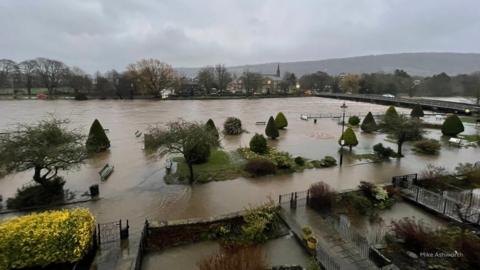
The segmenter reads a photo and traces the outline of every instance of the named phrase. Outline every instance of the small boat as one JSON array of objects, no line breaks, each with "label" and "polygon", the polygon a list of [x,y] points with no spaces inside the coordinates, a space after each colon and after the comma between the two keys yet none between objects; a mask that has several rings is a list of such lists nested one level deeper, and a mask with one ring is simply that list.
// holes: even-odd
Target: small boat
[{"label": "small boat", "polygon": [[109,176],[113,173],[114,169],[114,166],[112,166],[107,163],[99,172],[100,177],[102,181],[103,181],[107,180]]}]

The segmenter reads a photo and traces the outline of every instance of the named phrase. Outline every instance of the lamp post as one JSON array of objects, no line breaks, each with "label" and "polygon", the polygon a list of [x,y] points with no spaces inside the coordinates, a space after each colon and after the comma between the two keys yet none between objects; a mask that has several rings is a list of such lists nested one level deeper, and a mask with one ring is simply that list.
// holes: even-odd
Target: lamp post
[{"label": "lamp post", "polygon": [[[345,117],[346,109],[348,108],[344,101],[340,108],[342,109],[342,130],[340,139],[341,138],[342,138],[344,132],[345,122]],[[343,163],[343,148],[346,140],[342,139],[340,141],[341,146],[340,159],[339,166],[341,167]]]}]

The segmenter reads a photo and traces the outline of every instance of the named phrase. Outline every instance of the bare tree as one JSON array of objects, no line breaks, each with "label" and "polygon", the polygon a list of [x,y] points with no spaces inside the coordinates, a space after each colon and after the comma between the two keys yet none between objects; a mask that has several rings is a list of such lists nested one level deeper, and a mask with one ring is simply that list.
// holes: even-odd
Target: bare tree
[{"label": "bare tree", "polygon": [[206,95],[210,94],[211,89],[215,87],[215,68],[208,66],[199,70],[197,77],[198,82],[200,85],[204,90]]},{"label": "bare tree", "polygon": [[64,82],[67,77],[69,68],[62,62],[55,60],[44,58],[35,59],[37,67],[37,72],[45,88],[47,88],[49,96],[52,96],[56,94],[56,89]]},{"label": "bare tree", "polygon": [[263,83],[263,77],[260,73],[245,71],[247,72],[244,72],[241,78],[243,82],[244,87],[246,91],[247,96],[248,96],[252,95],[262,87]]},{"label": "bare tree", "polygon": [[136,81],[136,86],[141,93],[146,94],[150,94],[156,97],[160,96],[160,91],[166,88],[175,86],[178,82],[177,78],[177,74],[171,65],[162,62],[156,59],[143,59],[128,66],[127,69],[132,77],[133,76]]},{"label": "bare tree", "polygon": [[219,92],[224,92],[226,89],[228,85],[232,80],[232,76],[231,73],[229,73],[227,69],[224,65],[219,64],[215,66],[215,77],[218,88],[221,91]]},{"label": "bare tree", "polygon": [[30,99],[31,96],[31,90],[33,86],[33,82],[35,77],[37,73],[37,65],[35,60],[25,60],[27,61],[23,61],[18,65],[21,73],[21,75],[23,78],[24,84],[27,89],[27,92]]},{"label": "bare tree", "polygon": [[70,87],[74,90],[75,95],[76,95],[81,92],[88,92],[92,87],[92,81],[90,77],[84,71],[77,67],[73,67],[69,72],[68,75],[68,83]]},{"label": "bare tree", "polygon": [[0,59],[0,87],[7,86],[9,82],[9,81],[14,79],[14,75],[16,68],[16,64],[14,61],[7,59]]}]

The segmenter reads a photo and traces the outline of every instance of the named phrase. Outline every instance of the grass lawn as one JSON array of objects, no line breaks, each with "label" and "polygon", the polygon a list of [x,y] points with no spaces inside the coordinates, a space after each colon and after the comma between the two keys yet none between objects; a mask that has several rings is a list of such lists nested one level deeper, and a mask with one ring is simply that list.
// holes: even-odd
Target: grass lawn
[{"label": "grass lawn", "polygon": [[[203,183],[211,181],[217,181],[233,179],[242,175],[243,173],[243,168],[245,161],[235,152],[226,152],[220,149],[216,149],[211,152],[208,162],[201,164],[197,164],[193,166],[193,169],[196,182]],[[177,164],[177,168],[176,172],[166,178],[167,182],[172,183],[176,179],[183,183],[184,182],[188,182],[189,176],[189,169],[183,157],[177,157],[173,159]]]}]

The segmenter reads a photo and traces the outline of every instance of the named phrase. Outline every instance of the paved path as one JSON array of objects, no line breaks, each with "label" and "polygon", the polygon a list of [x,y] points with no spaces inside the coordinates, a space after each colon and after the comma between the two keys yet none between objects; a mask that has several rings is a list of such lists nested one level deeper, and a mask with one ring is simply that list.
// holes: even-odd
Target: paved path
[{"label": "paved path", "polygon": [[139,234],[135,233],[134,234],[130,234],[129,239],[115,241],[115,242],[106,243],[101,245],[98,250],[94,260],[89,270],[134,270],[135,260],[137,254],[139,241]]},{"label": "paved path", "polygon": [[[307,225],[311,227],[318,241],[318,248],[332,259],[336,263],[324,262],[331,265],[325,267],[329,269],[377,269],[368,259],[363,257],[352,243],[343,240],[336,230],[315,211],[308,207],[300,200],[297,209],[290,209],[289,204],[282,204],[282,216],[293,231],[301,236],[302,235],[301,228],[302,227]],[[318,259],[322,262],[321,258]]]}]

